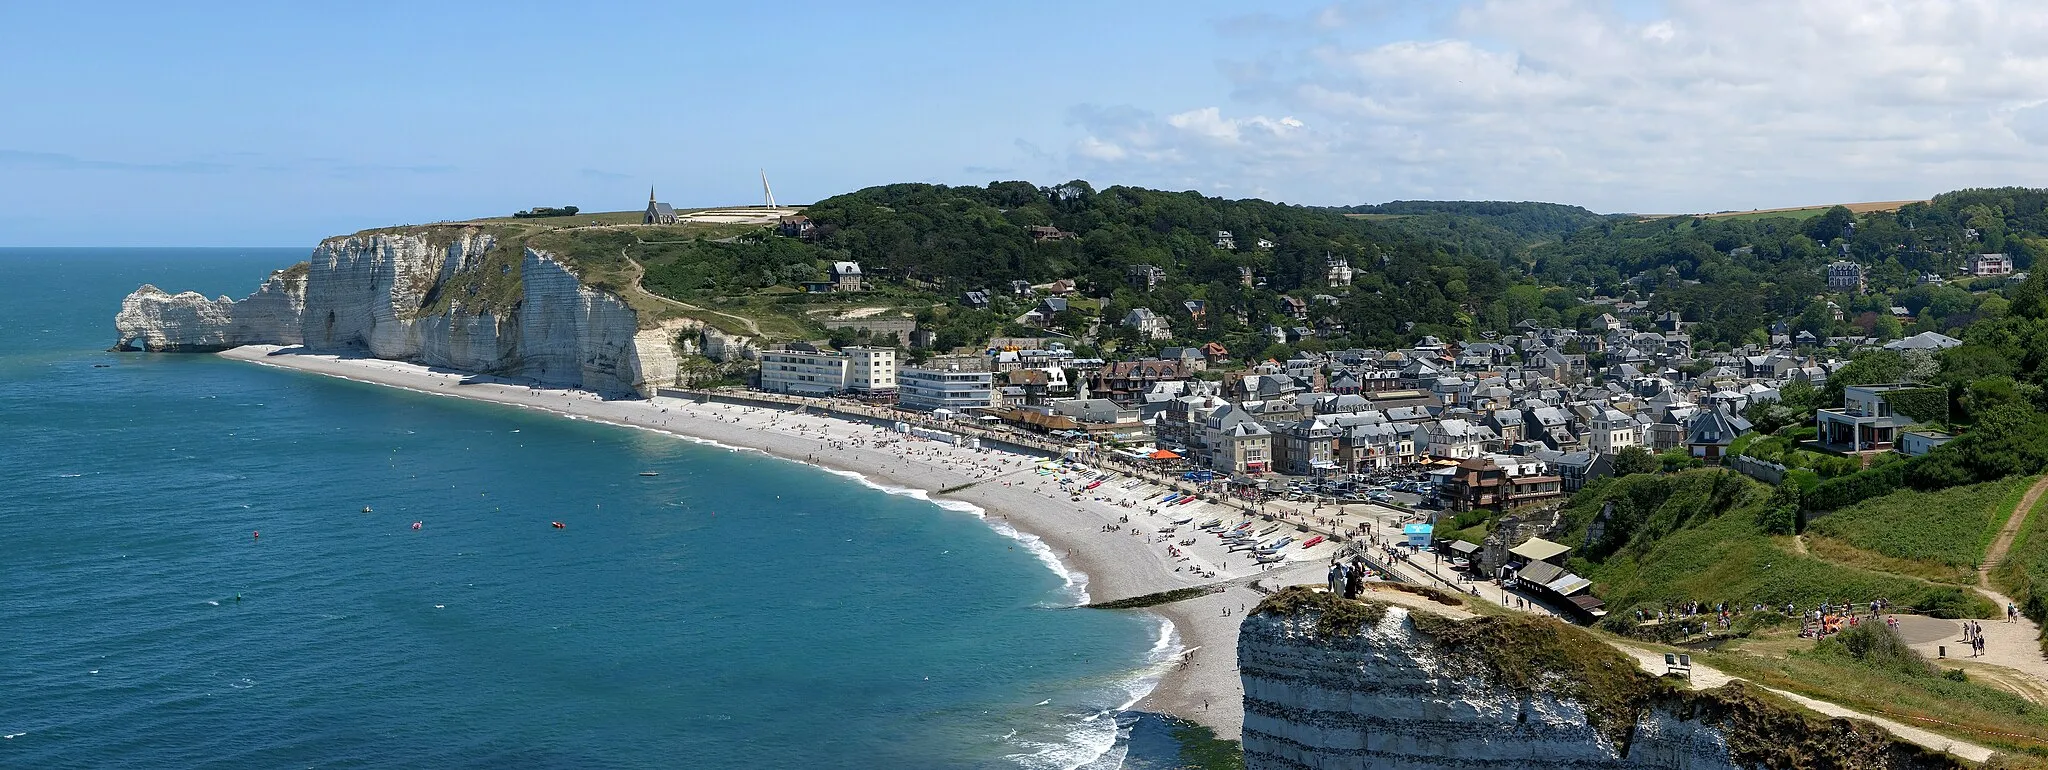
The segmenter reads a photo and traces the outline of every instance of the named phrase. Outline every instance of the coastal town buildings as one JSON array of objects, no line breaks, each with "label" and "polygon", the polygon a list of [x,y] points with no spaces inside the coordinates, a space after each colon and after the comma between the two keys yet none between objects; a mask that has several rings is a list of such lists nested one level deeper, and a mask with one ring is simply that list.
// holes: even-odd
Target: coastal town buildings
[{"label": "coastal town buildings", "polygon": [[991,373],[986,371],[963,371],[956,368],[936,369],[917,367],[901,367],[897,373],[898,403],[902,408],[920,411],[948,410],[961,414],[968,410],[989,407],[993,404],[994,392]]}]

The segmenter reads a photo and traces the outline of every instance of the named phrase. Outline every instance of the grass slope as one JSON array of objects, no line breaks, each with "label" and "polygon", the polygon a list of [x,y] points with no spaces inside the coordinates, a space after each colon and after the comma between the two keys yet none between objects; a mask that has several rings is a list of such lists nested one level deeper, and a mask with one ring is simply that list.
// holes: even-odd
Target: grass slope
[{"label": "grass slope", "polygon": [[1640,474],[1592,485],[1575,497],[1567,511],[1567,544],[1585,545],[1605,502],[1615,502],[1614,514],[1598,526],[1604,537],[1576,551],[1570,568],[1595,581],[1595,590],[1618,615],[1640,605],[1648,609],[1690,601],[1781,607],[1789,602],[1808,609],[1823,601],[1866,601],[1884,596],[1902,607],[1914,607],[1945,616],[1989,616],[1992,606],[1965,589],[1828,561],[1795,552],[1790,538],[1762,532],[1757,515],[1769,505],[1769,488],[1730,471],[1703,469],[1672,475]]},{"label": "grass slope", "polygon": [[1808,527],[1809,547],[1819,556],[1836,562],[1956,584],[1974,584],[1976,566],[2032,479],[2025,477],[2014,478],[1930,492],[1903,490],[1843,508],[1813,521]]}]

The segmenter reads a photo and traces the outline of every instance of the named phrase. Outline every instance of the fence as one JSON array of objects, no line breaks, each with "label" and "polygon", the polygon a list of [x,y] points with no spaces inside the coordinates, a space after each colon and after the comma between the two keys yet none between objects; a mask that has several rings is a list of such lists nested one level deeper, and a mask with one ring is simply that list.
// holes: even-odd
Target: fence
[{"label": "fence", "polygon": [[1728,466],[1758,481],[1777,486],[1783,482],[1787,468],[1783,465],[1746,456],[1737,455],[1729,459]]}]

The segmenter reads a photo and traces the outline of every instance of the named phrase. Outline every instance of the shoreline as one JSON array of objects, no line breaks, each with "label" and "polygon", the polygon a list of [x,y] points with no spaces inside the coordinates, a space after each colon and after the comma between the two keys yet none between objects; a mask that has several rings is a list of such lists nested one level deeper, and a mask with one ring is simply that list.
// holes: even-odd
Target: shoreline
[{"label": "shoreline", "polygon": [[1152,512],[1146,506],[1166,493],[1162,487],[1118,474],[1088,492],[1039,471],[1041,457],[991,448],[971,450],[894,434],[872,424],[826,414],[664,397],[609,401],[586,391],[539,387],[511,380],[368,357],[345,357],[263,344],[218,352],[224,358],[425,393],[534,409],[565,417],[658,432],[735,451],[751,451],[846,476],[885,493],[918,497],[942,508],[976,515],[1000,534],[1015,539],[1064,577],[1078,604],[1202,585],[1224,585],[1224,592],[1144,610],[1167,623],[1171,655],[1136,672],[1157,679],[1153,687],[1124,709],[1171,715],[1212,729],[1219,739],[1238,740],[1242,725],[1242,686],[1236,672],[1235,649],[1239,621],[1261,595],[1245,586],[1252,577],[1316,579],[1329,547],[1293,551],[1277,570],[1262,571],[1241,553],[1226,553],[1216,538],[1196,536],[1184,525],[1171,534],[1157,534],[1176,520],[1243,519],[1243,513],[1203,502]]}]

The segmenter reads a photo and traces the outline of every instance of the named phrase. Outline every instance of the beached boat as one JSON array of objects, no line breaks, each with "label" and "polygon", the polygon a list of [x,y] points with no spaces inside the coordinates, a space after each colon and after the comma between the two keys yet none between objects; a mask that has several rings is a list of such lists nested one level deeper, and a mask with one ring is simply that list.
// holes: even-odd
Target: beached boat
[{"label": "beached boat", "polygon": [[1301,547],[1305,549],[1313,547],[1323,542],[1327,539],[1325,536],[1319,535],[1301,543]]},{"label": "beached boat", "polygon": [[1224,523],[1220,518],[1210,520],[1202,524],[1200,528],[1206,528],[1219,527]]},{"label": "beached boat", "polygon": [[1181,525],[1185,525],[1193,521],[1193,516],[1172,521],[1171,523],[1177,526]]},{"label": "beached boat", "polygon": [[1183,505],[1195,502],[1200,498],[1194,496],[1189,496],[1173,504],[1177,505]]},{"label": "beached boat", "polygon": [[1262,555],[1255,557],[1255,562],[1261,564],[1276,563],[1284,560],[1286,556],[1276,553],[1272,554]]},{"label": "beached boat", "polygon": [[1275,551],[1286,546],[1295,539],[1291,536],[1283,536],[1270,542],[1265,546],[1259,549],[1261,551]]},{"label": "beached boat", "polygon": [[1092,490],[1100,486],[1104,482],[1099,479],[1088,484],[1084,487],[1084,491]]},{"label": "beached boat", "polygon": [[1278,522],[1268,527],[1257,533],[1257,536],[1262,537],[1269,535],[1283,527]]},{"label": "beached boat", "polygon": [[1157,532],[1163,534],[1170,534],[1176,531],[1177,527],[1173,526],[1169,526],[1158,529]]}]

